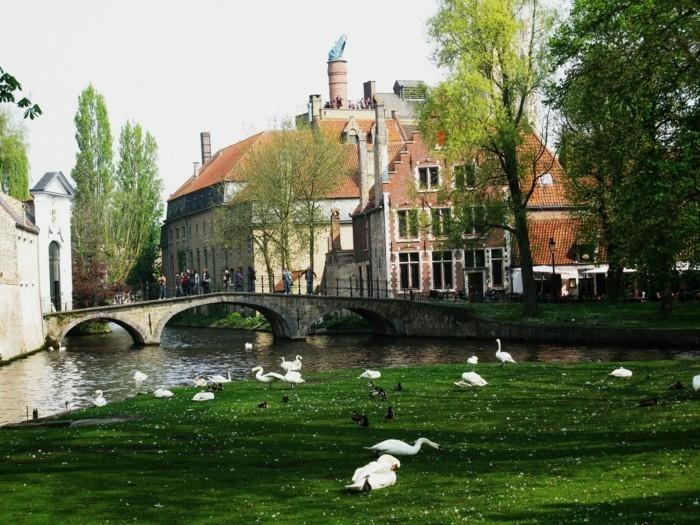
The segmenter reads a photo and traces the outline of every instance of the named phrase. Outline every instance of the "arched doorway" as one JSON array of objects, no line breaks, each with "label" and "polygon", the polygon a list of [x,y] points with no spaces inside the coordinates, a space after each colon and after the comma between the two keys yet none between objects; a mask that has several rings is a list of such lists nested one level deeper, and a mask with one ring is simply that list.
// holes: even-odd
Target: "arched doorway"
[{"label": "arched doorway", "polygon": [[51,299],[55,311],[61,311],[61,294],[60,271],[60,246],[55,240],[49,244],[49,283]]}]

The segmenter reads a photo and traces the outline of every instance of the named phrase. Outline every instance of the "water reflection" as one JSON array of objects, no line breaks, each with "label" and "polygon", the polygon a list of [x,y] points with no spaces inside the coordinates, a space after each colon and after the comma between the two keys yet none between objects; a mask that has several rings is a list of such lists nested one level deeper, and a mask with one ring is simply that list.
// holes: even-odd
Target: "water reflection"
[{"label": "water reflection", "polygon": [[[406,365],[465,362],[470,355],[476,354],[481,362],[495,362],[495,344],[489,341],[442,340],[385,338],[368,334],[341,336],[315,336],[303,341],[274,341],[271,334],[224,330],[166,327],[160,347],[134,347],[128,332],[113,324],[113,333],[69,338],[66,352],[42,352],[0,368],[0,424],[25,419],[27,409],[38,408],[40,415],[46,415],[70,408],[89,405],[95,389],[102,389],[108,401],[116,401],[138,392],[132,377],[136,369],[149,375],[142,388],[152,390],[158,387],[189,383],[195,375],[223,373],[230,368],[234,379],[252,377],[249,370],[259,364],[267,370],[278,370],[282,356],[292,360],[297,353],[303,356],[303,371],[321,371],[342,368],[380,368]],[[504,342],[504,348],[518,361],[558,362],[563,363],[688,358],[700,358],[700,351],[608,348],[566,347],[547,345],[532,345]],[[244,342],[253,342],[253,351],[244,351]]]}]

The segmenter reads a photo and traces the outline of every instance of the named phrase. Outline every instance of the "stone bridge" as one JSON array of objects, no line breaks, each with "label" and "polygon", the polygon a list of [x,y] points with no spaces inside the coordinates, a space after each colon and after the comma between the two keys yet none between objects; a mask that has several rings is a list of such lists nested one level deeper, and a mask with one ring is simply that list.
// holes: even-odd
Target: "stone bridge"
[{"label": "stone bridge", "polygon": [[275,337],[291,339],[304,339],[308,333],[310,325],[325,315],[343,309],[351,311],[366,319],[374,332],[387,335],[404,336],[477,337],[480,333],[480,321],[469,309],[442,304],[414,302],[400,299],[381,299],[356,297],[301,295],[265,294],[234,292],[212,294],[83,309],[44,315],[47,336],[60,342],[71,329],[82,323],[90,321],[111,321],[123,327],[129,332],[136,343],[150,345],[159,344],[164,327],[174,315],[192,308],[215,304],[233,304],[253,309],[259,312],[269,320]]}]

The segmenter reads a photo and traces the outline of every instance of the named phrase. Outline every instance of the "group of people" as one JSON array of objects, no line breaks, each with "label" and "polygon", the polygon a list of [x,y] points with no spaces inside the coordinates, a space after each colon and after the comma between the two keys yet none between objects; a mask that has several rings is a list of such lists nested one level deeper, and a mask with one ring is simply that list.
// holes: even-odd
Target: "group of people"
[{"label": "group of people", "polygon": [[[368,97],[355,101],[349,101],[348,105],[348,109],[373,109],[373,104],[372,100]],[[325,109],[343,109],[343,101],[342,97],[338,96],[333,100],[331,100],[325,103]]]},{"label": "group of people", "polygon": [[[228,291],[232,289],[235,291],[240,291],[255,292],[256,282],[256,272],[252,266],[247,266],[247,278],[244,278],[243,269],[240,265],[236,271],[233,267],[224,270],[223,277],[224,290]],[[244,287],[244,281],[247,286]]]},{"label": "group of people", "polygon": [[[176,297],[200,294],[206,294],[210,293],[211,277],[207,268],[205,268],[200,275],[196,269],[186,269],[185,271],[175,274],[175,293]],[[163,293],[163,286],[161,286],[161,293]]]},{"label": "group of people", "polygon": [[[310,295],[313,294],[314,282],[314,278],[316,275],[312,268],[308,267],[302,274],[304,276],[306,283],[306,293]],[[282,276],[282,279],[284,287],[284,294],[291,294],[291,292],[293,281],[293,275],[288,268],[284,268]]]}]

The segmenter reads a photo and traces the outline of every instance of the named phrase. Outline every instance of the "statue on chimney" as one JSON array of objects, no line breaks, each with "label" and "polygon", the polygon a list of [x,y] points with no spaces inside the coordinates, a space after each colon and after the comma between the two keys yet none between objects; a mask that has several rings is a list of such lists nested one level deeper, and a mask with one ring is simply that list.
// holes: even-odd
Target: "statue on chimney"
[{"label": "statue on chimney", "polygon": [[344,34],[339,37],[339,38],[329,52],[328,57],[328,62],[341,59],[344,51],[347,40],[347,36]]}]

